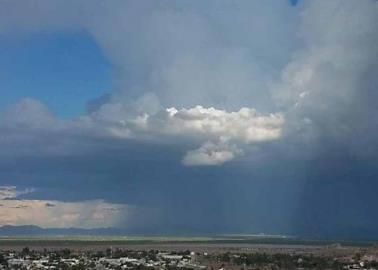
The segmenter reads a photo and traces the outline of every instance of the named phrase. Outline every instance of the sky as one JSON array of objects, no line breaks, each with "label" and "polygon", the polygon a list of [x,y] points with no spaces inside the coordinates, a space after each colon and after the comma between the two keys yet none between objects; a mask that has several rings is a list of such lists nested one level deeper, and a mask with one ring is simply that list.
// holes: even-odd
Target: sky
[{"label": "sky", "polygon": [[0,224],[90,228],[107,227],[124,228],[131,233],[148,234],[195,235],[237,233],[258,233],[331,237],[378,237],[377,190],[378,102],[378,2],[374,0],[226,1],[102,1],[41,0],[37,1],[1,1],[0,7]]}]

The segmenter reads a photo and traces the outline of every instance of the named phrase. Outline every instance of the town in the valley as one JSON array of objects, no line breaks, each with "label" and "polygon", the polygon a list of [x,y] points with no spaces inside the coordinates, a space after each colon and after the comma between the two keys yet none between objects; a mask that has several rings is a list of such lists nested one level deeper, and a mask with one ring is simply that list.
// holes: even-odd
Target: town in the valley
[{"label": "town in the valley", "polygon": [[104,249],[75,249],[65,248],[49,250],[45,249],[35,249],[27,247],[16,250],[0,249],[0,269],[4,270],[9,269],[27,270],[40,269],[52,269],[75,270],[89,269],[98,270],[120,270],[124,269],[137,270],[174,270],[179,269],[186,270],[190,269],[227,270],[245,270],[306,269],[333,269],[350,270],[378,269],[378,248],[373,246],[366,248],[353,248],[336,245],[334,246],[320,247],[309,249],[302,247],[269,247],[240,249],[236,248],[200,250],[170,250],[145,249],[141,250],[109,247]]}]

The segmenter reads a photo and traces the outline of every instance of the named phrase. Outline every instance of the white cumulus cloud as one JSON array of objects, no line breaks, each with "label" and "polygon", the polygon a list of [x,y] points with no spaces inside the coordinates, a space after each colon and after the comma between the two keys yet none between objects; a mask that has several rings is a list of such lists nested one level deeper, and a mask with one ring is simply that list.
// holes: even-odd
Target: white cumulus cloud
[{"label": "white cumulus cloud", "polygon": [[225,162],[229,161],[242,154],[242,150],[241,150],[234,146],[223,145],[219,145],[209,142],[207,142],[199,148],[195,150],[191,150],[187,152],[182,161],[184,165],[190,166],[211,165],[220,165]]},{"label": "white cumulus cloud", "polygon": [[[284,116],[279,113],[264,115],[251,108],[242,108],[238,111],[230,112],[212,107],[206,108],[202,106],[198,106],[191,108],[176,109],[174,107],[159,111],[153,115],[145,114],[122,119],[118,118],[118,122],[114,122],[115,117],[112,117],[106,114],[115,112],[109,109],[110,104],[106,104],[106,111],[100,109],[101,119],[99,123],[103,124],[110,135],[122,138],[129,138],[140,139],[147,138],[168,141],[173,138],[195,142],[203,145],[199,149],[189,151],[183,160],[183,164],[188,165],[217,165],[233,159],[241,154],[242,150],[238,149],[244,145],[280,139],[282,135],[282,127],[285,122]],[[117,115],[127,115],[127,114],[117,110]],[[112,119],[104,125],[103,119]],[[98,121],[97,113],[95,114],[93,120]],[[235,145],[230,148],[230,144]]]}]

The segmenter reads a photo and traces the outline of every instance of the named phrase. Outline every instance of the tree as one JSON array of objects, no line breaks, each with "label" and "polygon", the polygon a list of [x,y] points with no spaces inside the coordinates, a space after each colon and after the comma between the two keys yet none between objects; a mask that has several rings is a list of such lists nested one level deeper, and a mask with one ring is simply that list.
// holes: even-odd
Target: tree
[{"label": "tree", "polygon": [[112,252],[111,248],[107,248],[106,251],[106,255],[107,257],[111,257],[112,253]]},{"label": "tree", "polygon": [[0,254],[0,265],[8,266],[8,262],[7,261],[4,257],[3,254]]},{"label": "tree", "polygon": [[22,250],[22,255],[24,256],[29,254],[30,253],[30,249],[28,247],[24,247]]},{"label": "tree", "polygon": [[62,250],[62,254],[63,258],[69,258],[70,257],[70,253],[71,253],[70,249],[65,248],[65,249]]}]

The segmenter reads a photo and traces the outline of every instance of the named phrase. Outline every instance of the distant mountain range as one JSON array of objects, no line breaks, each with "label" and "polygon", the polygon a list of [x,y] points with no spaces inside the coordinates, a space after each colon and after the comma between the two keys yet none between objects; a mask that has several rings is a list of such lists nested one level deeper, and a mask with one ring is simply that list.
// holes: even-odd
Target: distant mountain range
[{"label": "distant mountain range", "polygon": [[45,236],[45,235],[49,236],[70,235],[68,236],[81,235],[90,235],[94,236],[95,235],[99,236],[104,235],[125,235],[127,234],[126,230],[117,228],[95,228],[91,229],[75,228],[43,228],[38,226],[32,225],[15,226],[9,225],[5,225],[0,227],[0,236]]},{"label": "distant mountain range", "polygon": [[[89,229],[70,227],[72,228],[44,228],[34,225],[23,225],[19,226],[5,225],[0,227],[0,237],[11,236],[127,236],[149,235],[152,236],[170,236],[173,234],[163,234],[158,231],[149,231],[149,232],[110,227],[104,228],[93,228]],[[341,230],[337,233],[324,233],[320,235],[315,233],[303,233],[289,238],[296,239],[294,238],[303,239],[318,239],[328,240],[332,239],[337,240],[361,240],[378,241],[378,230],[364,230],[351,228],[347,230]],[[219,234],[221,235],[209,234],[203,234],[201,235],[192,235],[195,236],[207,236],[225,238],[229,237],[234,238],[235,235]],[[189,236],[192,234],[181,234],[177,233],[173,235],[177,235]],[[247,235],[241,234],[242,239],[248,239]],[[265,235],[267,238],[272,237],[272,235]],[[275,234],[273,238],[278,238]],[[281,238],[285,239],[286,237]]]}]

